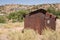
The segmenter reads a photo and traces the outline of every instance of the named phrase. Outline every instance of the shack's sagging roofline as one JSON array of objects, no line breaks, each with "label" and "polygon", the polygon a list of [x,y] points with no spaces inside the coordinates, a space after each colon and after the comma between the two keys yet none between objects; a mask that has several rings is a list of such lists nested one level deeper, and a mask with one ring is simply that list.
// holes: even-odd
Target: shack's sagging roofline
[{"label": "shack's sagging roofline", "polygon": [[34,11],[29,13],[29,15],[35,14],[40,12],[41,13],[46,14],[47,11],[44,9],[39,9]]}]

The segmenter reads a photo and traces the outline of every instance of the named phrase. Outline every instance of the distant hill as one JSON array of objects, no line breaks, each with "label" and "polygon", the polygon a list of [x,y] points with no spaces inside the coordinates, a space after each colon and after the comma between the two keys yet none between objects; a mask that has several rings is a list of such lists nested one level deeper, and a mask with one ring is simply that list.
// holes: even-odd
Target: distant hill
[{"label": "distant hill", "polygon": [[56,10],[60,10],[60,4],[43,4],[39,5],[41,4],[37,5],[25,5],[13,4],[7,4],[5,5],[1,5],[0,8],[0,13],[8,13],[15,12],[21,10],[33,11],[41,8],[46,9],[46,10],[50,7],[56,8],[54,9]]}]

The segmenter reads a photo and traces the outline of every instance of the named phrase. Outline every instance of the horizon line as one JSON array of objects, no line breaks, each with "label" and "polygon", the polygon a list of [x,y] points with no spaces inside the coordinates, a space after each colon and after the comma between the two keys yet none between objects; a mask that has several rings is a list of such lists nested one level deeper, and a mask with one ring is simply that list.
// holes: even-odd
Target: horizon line
[{"label": "horizon line", "polygon": [[[16,4],[14,3],[13,5],[39,5],[50,4],[60,4],[60,3],[46,3],[42,4],[44,3],[36,4]],[[9,4],[0,4],[0,6],[7,5],[12,5],[11,3]]]}]

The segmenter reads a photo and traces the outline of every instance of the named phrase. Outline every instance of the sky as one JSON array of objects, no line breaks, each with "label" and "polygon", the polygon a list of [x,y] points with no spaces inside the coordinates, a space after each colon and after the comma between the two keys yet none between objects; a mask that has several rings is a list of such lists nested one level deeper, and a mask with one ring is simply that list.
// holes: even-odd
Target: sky
[{"label": "sky", "polygon": [[60,3],[60,0],[0,0],[0,5],[11,4],[21,4],[28,5],[32,5],[43,4],[47,4],[56,3]]}]

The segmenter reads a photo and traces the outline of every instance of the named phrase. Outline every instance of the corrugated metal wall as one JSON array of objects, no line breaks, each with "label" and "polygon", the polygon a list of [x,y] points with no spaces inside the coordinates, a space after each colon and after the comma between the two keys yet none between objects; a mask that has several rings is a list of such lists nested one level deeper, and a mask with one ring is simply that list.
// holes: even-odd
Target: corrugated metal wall
[{"label": "corrugated metal wall", "polygon": [[30,15],[26,15],[24,22],[24,28],[30,28],[36,31],[40,34],[41,34],[43,29],[47,27],[51,28],[51,29],[55,30],[56,26],[55,28],[56,24],[55,21],[56,23],[56,21],[54,16],[49,14],[49,13],[44,14],[42,13],[37,13]]}]

